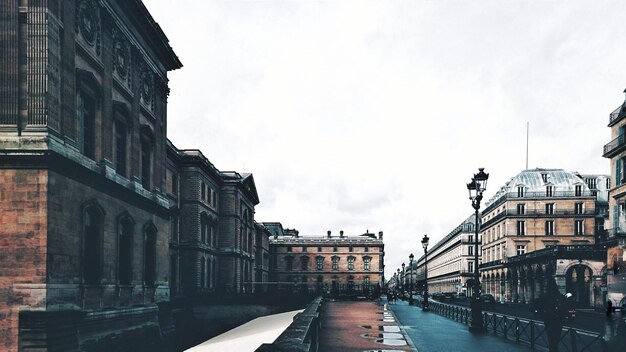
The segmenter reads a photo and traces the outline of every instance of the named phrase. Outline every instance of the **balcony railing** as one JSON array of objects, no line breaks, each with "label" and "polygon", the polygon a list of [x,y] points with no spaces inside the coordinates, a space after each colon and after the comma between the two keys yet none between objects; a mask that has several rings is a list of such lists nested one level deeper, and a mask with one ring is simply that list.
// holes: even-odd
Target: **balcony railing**
[{"label": "balcony railing", "polygon": [[483,220],[482,228],[486,227],[496,222],[506,216],[517,217],[561,217],[566,216],[579,217],[592,216],[596,214],[594,210],[586,209],[582,211],[578,211],[574,208],[567,208],[565,209],[555,209],[549,213],[544,210],[546,209],[526,209],[522,212],[520,212],[516,209],[508,209],[503,211],[492,217],[488,220]]},{"label": "balcony railing", "polygon": [[624,105],[622,104],[610,114],[609,122],[609,126],[613,125],[615,123],[619,120],[626,115],[625,113],[624,115]]},{"label": "balcony railing", "polygon": [[622,149],[622,148],[626,143],[626,135],[619,135],[619,136],[611,141],[605,145],[603,149],[604,153],[603,152],[603,157],[610,157],[612,156],[620,150]]}]

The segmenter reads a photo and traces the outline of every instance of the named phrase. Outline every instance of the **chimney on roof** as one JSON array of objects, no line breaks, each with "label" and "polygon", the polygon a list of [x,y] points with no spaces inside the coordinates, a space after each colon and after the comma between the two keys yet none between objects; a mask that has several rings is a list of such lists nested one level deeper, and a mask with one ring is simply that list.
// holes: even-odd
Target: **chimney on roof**
[{"label": "chimney on roof", "polygon": [[331,238],[331,232],[329,229],[327,232],[327,238]]},{"label": "chimney on roof", "polygon": [[378,235],[378,239],[383,240],[383,231],[379,231]]},{"label": "chimney on roof", "polygon": [[340,230],[340,238],[344,238],[344,231],[342,230]]}]

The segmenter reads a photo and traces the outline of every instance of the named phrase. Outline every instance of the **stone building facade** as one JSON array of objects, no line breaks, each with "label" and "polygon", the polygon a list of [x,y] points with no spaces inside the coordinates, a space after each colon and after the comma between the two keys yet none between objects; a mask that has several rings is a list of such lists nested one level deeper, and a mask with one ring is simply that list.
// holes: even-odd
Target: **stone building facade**
[{"label": "stone building facade", "polygon": [[374,234],[368,232],[359,236],[345,236],[342,230],[339,236],[333,236],[329,230],[326,236],[300,236],[297,231],[285,231],[283,235],[278,234],[278,229],[283,227],[270,224],[270,248],[272,280],[276,287],[288,289],[298,287],[304,290],[313,291],[317,290],[329,293],[343,293],[368,291],[383,288],[384,264],[384,252],[383,233],[379,232],[378,237]]},{"label": "stone building facade", "polygon": [[[523,171],[505,184],[487,204],[483,211],[480,231],[482,239],[482,263],[480,267],[482,291],[493,295],[500,301],[530,302],[545,292],[547,280],[555,279],[562,292],[570,292],[581,306],[597,305],[603,298],[597,294],[597,287],[601,286],[604,263],[602,251],[595,247],[597,229],[603,226],[604,215],[596,213],[596,208],[606,208],[606,187],[608,176],[594,176],[595,183],[590,182],[591,177],[556,169],[534,169]],[[597,188],[590,189],[590,185]]]},{"label": "stone building facade", "polygon": [[[158,334],[157,304],[169,301],[168,240],[170,236],[169,202],[165,194],[168,72],[182,66],[164,34],[140,1],[94,0],[70,1],[7,2],[0,9],[0,33],[3,53],[0,57],[0,176],[3,187],[0,203],[0,310],[0,349],[8,351],[52,345],[62,350],[87,349],[97,335],[115,334],[119,340],[131,339],[139,334]],[[114,316],[117,325],[106,323]]]},{"label": "stone building facade", "polygon": [[[475,267],[474,245],[475,229],[475,216],[472,215],[448,234],[444,238],[428,249],[427,278],[429,293],[443,292],[448,293],[465,293],[469,295],[473,279]],[[417,261],[413,268],[407,268],[409,279],[418,290],[423,290],[425,277],[424,272],[425,257],[423,254]],[[479,241],[479,260],[481,256]]]},{"label": "stone building facade", "polygon": [[611,141],[603,147],[603,157],[610,159],[611,176],[613,180],[609,193],[609,220],[607,226],[607,237],[604,243],[608,248],[606,255],[607,259],[607,285],[601,288],[607,293],[607,299],[611,301],[614,307],[626,307],[626,131],[626,101],[610,114],[608,126],[611,130]]}]

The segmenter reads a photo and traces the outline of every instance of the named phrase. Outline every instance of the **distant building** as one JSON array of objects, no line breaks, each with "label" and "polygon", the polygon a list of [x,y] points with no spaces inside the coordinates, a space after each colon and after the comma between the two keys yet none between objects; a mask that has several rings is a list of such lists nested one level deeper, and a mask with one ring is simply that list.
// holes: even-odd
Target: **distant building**
[{"label": "distant building", "polygon": [[607,299],[611,301],[614,307],[626,307],[626,132],[626,101],[610,114],[608,127],[611,127],[611,141],[603,147],[603,157],[610,159],[611,176],[614,182],[609,191],[609,212],[608,235],[604,244],[608,247],[607,255],[607,284],[601,288],[607,293]]},{"label": "distant building", "polygon": [[[427,264],[428,274],[428,287],[429,293],[441,292],[464,293],[469,295],[472,285],[475,267],[474,245],[475,229],[475,216],[472,215],[437,243],[428,248],[428,260]],[[417,280],[414,286],[420,291],[424,289],[424,262],[425,258],[423,254],[416,262],[415,272],[409,270],[409,280],[413,280],[413,276]],[[479,262],[481,257],[480,242],[479,243]]]},{"label": "distant building", "polygon": [[482,213],[481,233],[482,245],[481,283],[483,292],[493,294],[497,300],[505,301],[530,302],[545,292],[547,280],[555,279],[561,291],[571,293],[580,306],[602,305],[602,296],[597,294],[597,289],[602,283],[602,273],[605,255],[595,245],[598,229],[603,227],[603,215],[596,213],[597,208],[605,207],[608,176],[595,176],[592,184],[581,175],[558,169],[538,169],[521,171],[504,185],[488,203]]},{"label": "distant building", "polygon": [[272,280],[276,289],[291,289],[296,288],[309,291],[319,290],[329,293],[347,293],[368,291],[383,288],[384,262],[384,254],[383,233],[379,232],[378,237],[374,234],[368,232],[359,236],[345,236],[342,230],[339,236],[332,236],[330,231],[324,236],[300,236],[297,230],[290,230],[278,231],[283,228],[275,223],[262,223],[267,225],[269,232],[273,234],[270,238],[271,274]]},{"label": "distant building", "polygon": [[2,188],[0,207],[0,347],[4,351],[17,351],[18,347],[45,350],[92,350],[97,343],[100,350],[115,350],[114,342],[122,344],[141,334],[146,338],[146,349],[158,343],[158,305],[170,301],[170,272],[168,259],[170,231],[169,201],[165,193],[168,72],[182,66],[163,32],[140,1],[102,0],[78,0],[74,1],[5,1],[0,8],[0,181]]}]

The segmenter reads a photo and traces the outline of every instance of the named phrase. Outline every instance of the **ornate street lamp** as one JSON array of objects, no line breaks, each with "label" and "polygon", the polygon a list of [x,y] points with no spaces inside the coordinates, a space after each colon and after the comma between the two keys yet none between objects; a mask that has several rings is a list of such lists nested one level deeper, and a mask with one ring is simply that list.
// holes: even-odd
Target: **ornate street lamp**
[{"label": "ornate street lamp", "polygon": [[428,293],[427,272],[427,249],[429,242],[429,237],[425,234],[421,242],[424,249],[425,256],[424,259],[424,284],[423,301],[423,305],[422,309],[425,311],[429,311],[428,297]]},{"label": "ornate street lamp", "polygon": [[483,193],[486,189],[489,174],[485,173],[483,168],[479,168],[479,173],[475,174],[471,181],[467,186],[469,193],[469,198],[472,202],[472,206],[475,211],[475,217],[474,260],[474,287],[471,304],[471,323],[469,328],[470,332],[481,333],[487,332],[484,326],[482,316],[482,310],[480,298],[480,288],[478,250],[479,228],[480,224],[479,215],[480,203],[483,197]]},{"label": "ornate street lamp", "polygon": [[406,283],[405,265],[404,261],[401,265],[402,269],[402,278],[403,284],[402,291],[402,295],[403,299],[405,297]]},{"label": "ornate street lamp", "polygon": [[411,253],[409,256],[410,263],[409,266],[409,271],[410,269],[409,276],[409,305],[412,305],[413,303],[412,291],[413,289],[413,265],[414,255]]}]

